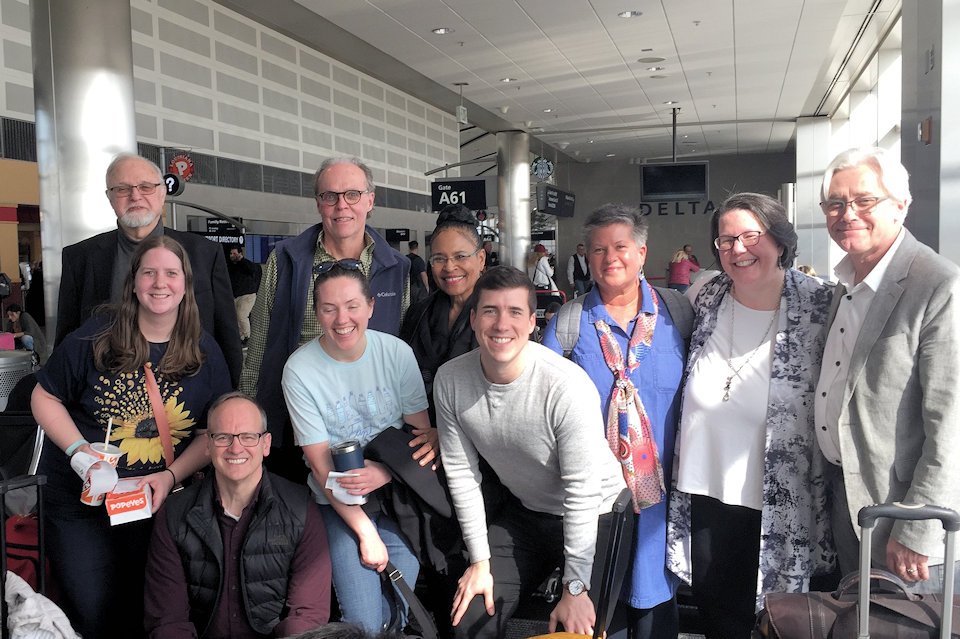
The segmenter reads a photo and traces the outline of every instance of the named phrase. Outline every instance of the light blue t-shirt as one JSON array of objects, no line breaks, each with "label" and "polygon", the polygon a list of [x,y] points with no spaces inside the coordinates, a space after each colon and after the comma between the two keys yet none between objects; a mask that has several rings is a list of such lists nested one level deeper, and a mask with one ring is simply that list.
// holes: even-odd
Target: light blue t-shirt
[{"label": "light blue t-shirt", "polygon": [[[283,370],[282,386],[296,441],[299,446],[328,442],[332,445],[345,440],[358,440],[363,447],[386,428],[401,428],[404,416],[426,410],[428,404],[421,374],[412,349],[397,337],[371,330],[365,332],[367,343],[363,355],[355,362],[339,362],[325,352],[316,338],[301,347],[290,356]],[[326,504],[325,495],[311,474],[308,483],[317,497]]]}]

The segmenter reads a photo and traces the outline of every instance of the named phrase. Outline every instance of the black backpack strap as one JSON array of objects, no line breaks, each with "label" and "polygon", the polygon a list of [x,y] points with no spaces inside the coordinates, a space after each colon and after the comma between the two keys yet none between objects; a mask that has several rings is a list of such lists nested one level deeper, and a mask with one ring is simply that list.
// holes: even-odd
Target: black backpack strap
[{"label": "black backpack strap", "polygon": [[583,296],[579,296],[569,301],[563,305],[557,313],[556,322],[556,337],[563,351],[563,356],[569,359],[579,337],[581,316],[583,308]]},{"label": "black backpack strap", "polygon": [[667,288],[657,287],[653,287],[666,304],[669,313],[676,327],[685,341],[689,341],[693,331],[694,326],[695,314],[692,306],[686,296],[676,290]]}]

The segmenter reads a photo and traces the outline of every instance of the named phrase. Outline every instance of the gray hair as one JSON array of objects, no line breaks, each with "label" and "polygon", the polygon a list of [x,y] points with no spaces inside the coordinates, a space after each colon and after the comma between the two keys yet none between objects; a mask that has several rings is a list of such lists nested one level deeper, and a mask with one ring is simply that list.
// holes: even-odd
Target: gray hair
[{"label": "gray hair", "polygon": [[256,407],[260,416],[261,428],[261,432],[267,432],[267,416],[265,411],[261,405],[252,397],[240,391],[230,391],[217,398],[209,407],[207,413],[207,420],[209,426],[210,418],[214,412],[227,402],[236,399],[244,400]]},{"label": "gray hair", "polygon": [[624,224],[631,227],[634,239],[638,247],[646,244],[648,233],[648,225],[642,214],[638,208],[621,204],[606,203],[590,213],[584,224],[583,231],[585,244],[589,247],[592,235],[596,230],[615,224]]},{"label": "gray hair", "polygon": [[892,155],[883,149],[876,147],[850,148],[841,153],[831,161],[824,173],[821,192],[823,200],[828,199],[830,186],[834,173],[845,169],[865,166],[874,171],[887,195],[902,202],[907,208],[912,200],[909,185],[909,175],[905,167]]},{"label": "gray hair", "polygon": [[123,152],[114,156],[107,168],[105,174],[105,178],[109,188],[109,178],[119,165],[125,162],[135,160],[139,161],[148,166],[155,172],[156,176],[157,182],[163,182],[163,173],[159,167],[152,161],[139,155],[134,153]]},{"label": "gray hair", "polygon": [[328,169],[335,165],[342,164],[350,164],[355,166],[361,170],[364,174],[366,183],[366,190],[372,192],[375,190],[374,180],[372,170],[362,161],[358,158],[354,157],[335,157],[324,160],[314,175],[314,196],[320,196],[319,181],[323,173]]}]

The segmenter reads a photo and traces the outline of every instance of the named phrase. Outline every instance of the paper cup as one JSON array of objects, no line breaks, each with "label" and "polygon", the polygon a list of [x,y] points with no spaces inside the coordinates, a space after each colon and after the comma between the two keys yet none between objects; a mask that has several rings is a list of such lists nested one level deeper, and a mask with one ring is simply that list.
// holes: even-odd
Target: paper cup
[{"label": "paper cup", "polygon": [[113,488],[117,480],[116,467],[123,453],[119,447],[101,442],[97,442],[90,445],[94,456],[100,460],[90,468],[84,480],[83,487],[80,497],[81,503],[92,506],[103,505],[105,493]]}]

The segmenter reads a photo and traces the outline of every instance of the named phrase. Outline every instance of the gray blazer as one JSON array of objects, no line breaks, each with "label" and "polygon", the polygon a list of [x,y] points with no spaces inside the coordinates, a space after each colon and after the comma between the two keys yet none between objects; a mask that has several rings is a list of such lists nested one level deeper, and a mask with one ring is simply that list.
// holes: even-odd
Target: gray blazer
[{"label": "gray blazer", "polygon": [[[851,520],[859,534],[856,515],[862,506],[874,503],[897,501],[960,508],[960,379],[960,268],[916,240],[907,230],[882,280],[854,347],[844,391],[839,426],[842,467]],[[875,540],[874,560],[884,562],[886,542],[891,532],[897,540],[914,551],[930,556],[942,556],[943,533],[939,522],[880,522]],[[841,286],[835,294],[830,316],[831,325],[844,290]]]}]

